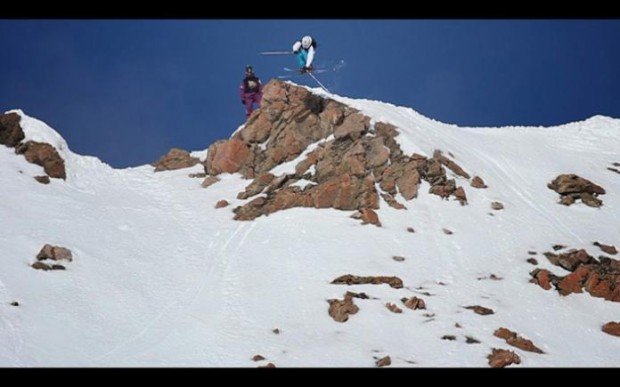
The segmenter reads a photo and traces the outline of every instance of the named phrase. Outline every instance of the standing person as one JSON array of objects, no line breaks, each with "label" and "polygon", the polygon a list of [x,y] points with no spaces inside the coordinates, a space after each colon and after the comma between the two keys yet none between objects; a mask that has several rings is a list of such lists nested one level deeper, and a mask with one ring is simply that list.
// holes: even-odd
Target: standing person
[{"label": "standing person", "polygon": [[246,119],[250,116],[253,111],[253,104],[256,103],[259,108],[262,97],[262,84],[259,78],[254,74],[252,65],[247,65],[245,71],[245,77],[239,87],[239,92],[242,104],[245,106]]},{"label": "standing person", "polygon": [[310,36],[306,35],[300,41],[296,41],[293,46],[293,53],[296,54],[298,65],[302,73],[310,72],[313,70],[312,63],[315,55],[316,49],[316,41]]}]

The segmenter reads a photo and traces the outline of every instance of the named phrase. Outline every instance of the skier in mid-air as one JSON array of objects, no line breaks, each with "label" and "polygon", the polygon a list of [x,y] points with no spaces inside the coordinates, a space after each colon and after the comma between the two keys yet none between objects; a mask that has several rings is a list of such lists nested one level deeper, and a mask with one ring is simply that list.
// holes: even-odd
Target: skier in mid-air
[{"label": "skier in mid-air", "polygon": [[241,101],[245,108],[246,119],[250,116],[253,111],[253,106],[255,102],[259,108],[262,97],[262,84],[259,78],[254,73],[252,65],[246,65],[245,77],[239,87],[239,93]]},{"label": "skier in mid-air", "polygon": [[293,46],[293,53],[296,55],[299,68],[302,73],[311,72],[313,71],[312,63],[315,55],[316,49],[316,41],[310,36],[306,35],[300,41],[296,41]]}]

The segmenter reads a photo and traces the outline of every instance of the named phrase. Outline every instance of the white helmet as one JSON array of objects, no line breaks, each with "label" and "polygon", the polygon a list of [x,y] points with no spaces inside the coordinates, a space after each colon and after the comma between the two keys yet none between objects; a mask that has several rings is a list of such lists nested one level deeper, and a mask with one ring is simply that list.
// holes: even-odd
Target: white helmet
[{"label": "white helmet", "polygon": [[302,45],[303,48],[307,49],[311,46],[312,42],[312,38],[309,36],[304,36],[301,41]]}]

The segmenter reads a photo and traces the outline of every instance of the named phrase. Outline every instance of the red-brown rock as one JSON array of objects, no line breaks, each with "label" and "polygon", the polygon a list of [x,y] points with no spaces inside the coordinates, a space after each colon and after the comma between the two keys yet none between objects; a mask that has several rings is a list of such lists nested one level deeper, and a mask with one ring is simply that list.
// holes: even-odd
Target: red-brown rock
[{"label": "red-brown rock", "polygon": [[23,131],[20,125],[21,117],[16,113],[9,113],[5,114],[0,114],[0,144],[10,147],[16,147],[20,142],[24,140],[25,136]]},{"label": "red-brown rock", "polygon": [[209,146],[207,157],[205,161],[205,173],[212,175],[217,175],[221,173],[232,173],[239,172],[246,164],[251,162],[251,153],[249,148],[243,141],[236,139],[232,139],[230,140],[218,141]]},{"label": "red-brown rock", "polygon": [[335,284],[344,284],[348,285],[371,284],[375,285],[380,284],[388,284],[390,287],[398,289],[403,287],[403,281],[399,278],[394,276],[390,277],[384,276],[358,276],[347,274],[348,275],[343,275],[335,279],[330,283]]},{"label": "red-brown rock", "polygon": [[611,335],[620,337],[620,322],[609,322],[605,324],[604,324],[602,328],[602,331],[606,333]]},{"label": "red-brown rock", "polygon": [[73,258],[70,250],[66,248],[58,246],[53,246],[46,243],[44,246],[36,256],[37,260],[44,260],[48,259],[56,261],[61,260],[72,261]]},{"label": "red-brown rock", "polygon": [[163,156],[156,162],[152,165],[155,167],[155,172],[180,169],[192,167],[200,162],[199,158],[192,157],[188,151],[178,148],[172,148],[167,154]]},{"label": "red-brown rock", "polygon": [[493,368],[503,368],[509,365],[514,364],[520,364],[521,361],[519,356],[512,351],[500,349],[493,348],[492,353],[487,356],[488,364]]},{"label": "red-brown rock", "polygon": [[487,188],[487,186],[484,182],[483,179],[478,176],[475,176],[472,180],[470,184],[471,186],[475,188],[482,189]]},{"label": "red-brown rock", "polygon": [[60,156],[54,147],[49,144],[32,141],[27,141],[29,142],[19,144],[14,151],[18,154],[23,154],[28,162],[42,166],[46,174],[51,177],[54,178],[66,179],[66,174],[64,161]]},{"label": "red-brown rock", "polygon": [[510,345],[526,351],[543,354],[544,352],[533,344],[532,341],[519,336],[516,332],[511,331],[507,328],[499,327],[494,333],[495,336],[503,339]]},{"label": "red-brown rock", "polygon": [[215,208],[217,209],[225,207],[229,205],[229,202],[225,200],[220,200],[216,203]]}]

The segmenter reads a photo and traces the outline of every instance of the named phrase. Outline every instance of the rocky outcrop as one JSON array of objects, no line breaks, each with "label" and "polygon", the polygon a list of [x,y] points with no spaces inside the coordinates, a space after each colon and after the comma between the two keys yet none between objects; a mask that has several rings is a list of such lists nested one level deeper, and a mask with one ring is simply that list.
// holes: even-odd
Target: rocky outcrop
[{"label": "rocky outcrop", "polygon": [[172,148],[166,155],[162,156],[159,160],[152,164],[155,168],[155,172],[188,168],[200,163],[199,159],[191,156],[189,152],[185,150],[177,148]]},{"label": "rocky outcrop", "polygon": [[494,332],[494,336],[505,340],[507,344],[518,348],[522,350],[542,354],[544,352],[533,344],[533,342],[520,336],[515,332],[511,331],[506,328],[500,327]]},{"label": "rocky outcrop", "polygon": [[598,261],[583,249],[578,250],[574,249],[562,254],[556,254],[549,252],[544,253],[545,257],[553,264],[572,272],[565,276],[558,276],[546,270],[536,269],[529,274],[534,278],[530,282],[536,283],[548,291],[553,285],[561,295],[568,295],[572,293],[580,293],[584,290],[594,297],[604,298],[609,301],[620,302],[620,261],[606,257],[599,257]]},{"label": "rocky outcrop", "polygon": [[384,276],[357,276],[348,274],[339,277],[335,279],[330,283],[335,284],[343,284],[350,285],[371,284],[375,285],[382,284],[387,284],[393,288],[398,289],[403,287],[403,283],[401,279],[394,276],[390,277]]},{"label": "rocky outcrop", "polygon": [[604,188],[586,179],[573,174],[563,174],[556,177],[547,187],[555,191],[561,195],[560,199],[560,203],[568,206],[574,203],[577,199],[581,199],[583,203],[591,207],[600,207],[603,201],[597,198],[600,195],[605,194]]},{"label": "rocky outcrop", "polygon": [[32,141],[27,141],[16,146],[15,153],[24,155],[27,161],[42,166],[46,174],[50,177],[55,178],[66,179],[66,174],[64,161],[60,156],[54,147],[49,144]]},{"label": "rocky outcrop", "polygon": [[501,349],[493,348],[492,353],[487,356],[488,364],[493,368],[503,368],[509,365],[514,364],[520,364],[521,361],[519,356],[512,351]]},{"label": "rocky outcrop", "polygon": [[[399,134],[394,126],[380,122],[370,125],[370,118],[342,103],[314,95],[307,89],[272,79],[265,87],[261,109],[251,116],[245,125],[228,140],[222,140],[210,145],[204,165],[206,173],[214,176],[220,173],[239,173],[252,181],[238,198],[247,199],[261,195],[234,209],[235,220],[251,220],[259,216],[294,207],[330,208],[363,212],[365,222],[380,225],[372,210],[379,209],[379,194],[392,207],[402,209],[406,207],[396,199],[399,193],[406,201],[417,197],[421,180],[427,180],[431,187],[429,192],[445,198],[453,197],[463,205],[468,203],[464,187],[458,187],[453,179],[447,179],[443,164],[457,175],[468,179],[469,175],[458,165],[438,151],[430,158],[418,154],[404,155],[395,139]],[[295,166],[288,172],[275,177],[269,174],[273,167],[296,159]],[[302,179],[313,183],[301,188],[293,184]]]},{"label": "rocky outcrop", "polygon": [[494,210],[500,210],[504,209],[504,207],[502,203],[500,202],[492,202],[491,204],[491,208]]},{"label": "rocky outcrop", "polygon": [[0,115],[0,144],[13,148],[17,146],[20,142],[24,140],[25,136],[20,124],[21,117],[16,113],[9,113]]}]

